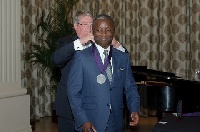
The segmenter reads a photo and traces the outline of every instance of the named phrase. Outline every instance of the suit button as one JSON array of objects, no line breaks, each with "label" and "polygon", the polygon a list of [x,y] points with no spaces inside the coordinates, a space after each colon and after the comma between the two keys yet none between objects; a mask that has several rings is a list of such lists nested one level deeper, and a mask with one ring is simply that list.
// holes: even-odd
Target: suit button
[{"label": "suit button", "polygon": [[109,105],[110,113],[112,112],[111,104],[107,104],[108,107]]},{"label": "suit button", "polygon": [[111,88],[110,91],[112,90]]}]

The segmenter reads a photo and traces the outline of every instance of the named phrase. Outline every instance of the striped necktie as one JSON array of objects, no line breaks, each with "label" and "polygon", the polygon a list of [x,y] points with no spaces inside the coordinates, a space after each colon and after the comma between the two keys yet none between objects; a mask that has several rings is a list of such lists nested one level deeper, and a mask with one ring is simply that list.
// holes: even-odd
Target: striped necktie
[{"label": "striped necktie", "polygon": [[[111,64],[109,64],[106,69],[106,72],[108,79],[111,84],[112,81],[112,69]],[[104,62],[104,64],[108,56],[108,50],[104,50],[103,54],[105,55]]]}]

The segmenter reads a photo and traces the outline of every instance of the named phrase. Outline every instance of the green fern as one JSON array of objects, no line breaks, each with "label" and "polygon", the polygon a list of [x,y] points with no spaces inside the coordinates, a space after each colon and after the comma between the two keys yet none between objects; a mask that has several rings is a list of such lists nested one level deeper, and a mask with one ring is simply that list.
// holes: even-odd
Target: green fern
[{"label": "green fern", "polygon": [[49,74],[50,78],[51,86],[54,92],[56,91],[56,88],[61,76],[60,71],[57,69],[55,67],[51,60],[51,56],[52,54],[55,50],[57,46],[57,42],[59,38],[60,38],[74,34],[75,32],[73,28],[73,24],[69,22],[68,17],[69,17],[74,5],[79,1],[77,0],[55,0],[55,2],[51,9],[50,13],[49,13],[45,19],[45,17],[44,11],[41,15],[39,25],[38,23],[36,32],[38,36],[39,34],[39,42],[41,43],[32,45],[30,46],[34,49],[30,52],[26,52],[24,57],[25,61],[33,64],[34,65],[36,64],[40,66],[43,70]]}]

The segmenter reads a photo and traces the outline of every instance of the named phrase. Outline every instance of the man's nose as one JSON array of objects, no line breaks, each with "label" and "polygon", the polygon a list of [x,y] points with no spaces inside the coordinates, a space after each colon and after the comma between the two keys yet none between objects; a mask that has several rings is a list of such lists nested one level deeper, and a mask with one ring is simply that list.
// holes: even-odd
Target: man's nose
[{"label": "man's nose", "polygon": [[103,31],[101,32],[102,36],[106,36],[107,33],[105,32],[107,31]]}]

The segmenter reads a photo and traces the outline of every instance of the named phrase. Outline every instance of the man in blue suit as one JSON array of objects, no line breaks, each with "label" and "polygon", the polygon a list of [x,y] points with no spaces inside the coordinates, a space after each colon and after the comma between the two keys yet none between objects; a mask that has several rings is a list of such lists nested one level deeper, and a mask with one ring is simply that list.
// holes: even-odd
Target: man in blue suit
[{"label": "man in blue suit", "polygon": [[[95,42],[92,46],[79,52],[75,53],[71,66],[68,77],[67,87],[67,93],[71,108],[75,119],[75,124],[77,132],[78,131],[88,132],[92,131],[96,132],[122,132],[124,124],[123,123],[123,94],[125,94],[127,106],[131,114],[131,118],[130,125],[132,126],[137,125],[139,121],[139,117],[140,99],[135,81],[132,73],[129,55],[128,53],[117,50],[111,46],[115,28],[114,23],[111,17],[107,15],[104,14],[97,16],[93,22],[92,28]],[[104,54],[104,50],[107,50],[109,53],[108,57]]]},{"label": "man in blue suit", "polygon": [[[68,99],[67,98],[67,92],[66,90],[67,86],[66,84],[71,64],[70,60],[73,58],[75,52],[82,50],[91,45],[86,43],[89,41],[94,41],[94,37],[92,33],[92,28],[93,16],[91,12],[87,11],[78,11],[74,17],[73,20],[74,28],[76,32],[76,36],[70,36],[62,38],[58,41],[59,46],[56,50],[52,55],[52,59],[55,64],[55,66],[60,68],[61,70],[62,76],[60,81],[58,85],[55,103],[54,108],[58,117],[58,132],[73,132],[75,131],[74,124],[74,120],[69,103]],[[112,42],[112,43],[117,49],[121,50],[125,50],[114,38]]]},{"label": "man in blue suit", "polygon": [[[93,40],[92,28],[91,25],[93,21],[93,16],[91,12],[87,11],[81,11],[77,12],[73,19],[74,28],[76,32],[76,35],[72,36],[68,36],[60,39],[58,42],[58,47],[52,55],[52,59],[56,67],[59,67],[61,70],[61,75],[62,73],[61,79],[58,85],[55,102],[54,107],[55,110],[58,117],[58,132],[75,132],[74,124],[74,120],[69,103],[67,98],[66,87],[67,87],[65,83],[67,81],[67,77],[70,67],[70,61],[73,57],[75,52],[83,49],[87,47],[85,44],[90,40]],[[65,76],[62,76],[64,72]]]}]

